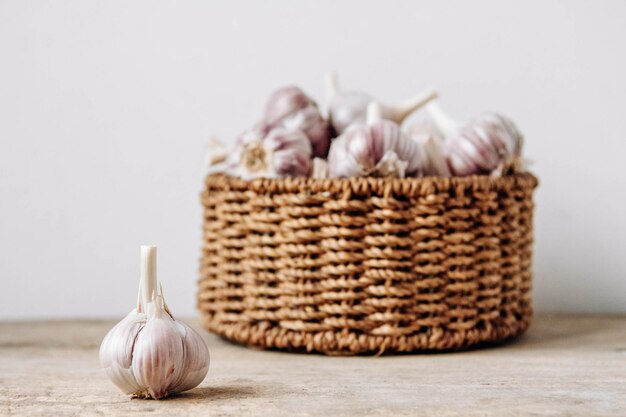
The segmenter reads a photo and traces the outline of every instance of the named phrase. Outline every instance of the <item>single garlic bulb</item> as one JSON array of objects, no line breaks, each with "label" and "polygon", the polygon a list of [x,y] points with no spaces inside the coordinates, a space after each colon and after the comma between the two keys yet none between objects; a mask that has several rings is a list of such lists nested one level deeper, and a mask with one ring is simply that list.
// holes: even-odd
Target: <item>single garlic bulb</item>
[{"label": "single garlic bulb", "polygon": [[420,176],[422,172],[423,156],[418,144],[404,135],[398,125],[394,122],[381,119],[381,110],[379,104],[374,102],[368,106],[367,125],[353,127],[334,140],[329,151],[328,162],[330,177],[346,177],[369,176],[392,177],[403,178],[407,176]]},{"label": "single garlic bulb", "polygon": [[246,180],[257,178],[272,178],[298,176],[310,176],[312,161],[312,151],[311,144],[307,136],[301,130],[289,130],[281,127],[272,129],[266,134],[266,125],[262,124],[243,134],[239,137],[237,146],[226,161],[227,171],[232,175],[238,176]]},{"label": "single garlic bulb", "polygon": [[444,151],[451,173],[459,176],[479,174],[490,174],[501,165],[521,157],[521,152],[523,141],[523,136],[511,120],[504,116],[493,112],[483,113],[466,124],[461,126],[444,113],[438,105],[432,104],[427,109],[440,129],[446,136]]},{"label": "single garlic bulb", "polygon": [[[369,103],[377,100],[368,94],[363,92],[353,91],[340,91],[338,85],[336,74],[328,73],[325,80],[326,99],[328,114],[332,126],[337,134],[343,134],[350,126],[362,125],[366,123],[367,110]],[[384,119],[391,120],[399,124],[410,114],[437,96],[437,93],[433,90],[428,90],[407,100],[399,105],[385,105],[381,104],[381,112]]]},{"label": "single garlic bulb", "polygon": [[326,157],[330,143],[330,131],[329,124],[322,116],[319,111],[317,104],[302,91],[298,87],[292,86],[288,86],[276,90],[270,97],[266,105],[263,122],[272,128],[277,127],[281,127],[290,130],[299,130],[306,134],[311,143],[313,155],[317,157]]},{"label": "single garlic bulb", "polygon": [[99,354],[101,365],[109,378],[123,393],[137,397],[160,399],[172,394],[181,392],[194,388],[204,380],[209,368],[209,352],[203,339],[198,333],[181,321],[174,319],[163,299],[162,290],[157,290],[156,267],[156,246],[141,246],[141,281],[137,308],[133,310],[106,335],[101,345]]}]

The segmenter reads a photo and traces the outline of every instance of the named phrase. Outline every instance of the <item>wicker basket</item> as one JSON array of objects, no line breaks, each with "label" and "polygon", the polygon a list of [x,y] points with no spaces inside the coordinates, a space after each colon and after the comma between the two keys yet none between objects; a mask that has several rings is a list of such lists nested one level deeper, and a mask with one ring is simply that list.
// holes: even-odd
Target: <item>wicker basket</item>
[{"label": "wicker basket", "polygon": [[397,179],[367,178],[322,180],[297,178],[244,181],[223,175],[208,175],[202,198],[204,209],[204,242],[198,298],[205,328],[237,343],[261,348],[341,354],[450,350],[509,339],[524,332],[531,321],[531,255],[533,206],[532,195],[538,181],[532,174],[518,173],[497,178],[481,176],[448,179],[442,178]]}]

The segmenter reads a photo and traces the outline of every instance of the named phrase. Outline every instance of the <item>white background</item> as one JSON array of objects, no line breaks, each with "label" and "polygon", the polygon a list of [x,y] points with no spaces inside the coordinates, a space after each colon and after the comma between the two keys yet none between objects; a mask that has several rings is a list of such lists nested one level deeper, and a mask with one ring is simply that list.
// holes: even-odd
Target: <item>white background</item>
[{"label": "white background", "polygon": [[259,118],[265,97],[276,87],[293,82],[321,100],[323,72],[337,69],[344,87],[368,90],[385,101],[396,101],[430,86],[438,87],[444,108],[462,120],[489,108],[511,115],[527,137],[526,152],[542,182],[537,194],[534,299],[539,311],[626,312],[626,173],[626,1],[222,1],[0,1],[0,318],[119,317],[131,309],[137,292],[139,244],[159,244],[159,271],[171,309],[179,315],[195,315],[195,288],[201,243],[199,194],[203,181],[204,155],[210,134],[228,140]]}]

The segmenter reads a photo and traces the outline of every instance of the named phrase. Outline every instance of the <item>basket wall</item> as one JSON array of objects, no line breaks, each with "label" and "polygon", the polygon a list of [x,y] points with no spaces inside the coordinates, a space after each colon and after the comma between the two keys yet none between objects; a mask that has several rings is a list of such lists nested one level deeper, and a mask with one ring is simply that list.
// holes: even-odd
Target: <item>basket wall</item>
[{"label": "basket wall", "polygon": [[530,174],[516,174],[498,178],[485,177],[396,179],[364,178],[323,180],[293,178],[274,180],[264,179],[248,182],[222,175],[208,175],[202,198],[204,209],[204,244],[201,262],[198,301],[205,328],[228,339],[254,347],[347,354],[459,349],[485,342],[499,342],[522,333],[528,326],[532,315],[531,292],[532,195],[538,181]]}]

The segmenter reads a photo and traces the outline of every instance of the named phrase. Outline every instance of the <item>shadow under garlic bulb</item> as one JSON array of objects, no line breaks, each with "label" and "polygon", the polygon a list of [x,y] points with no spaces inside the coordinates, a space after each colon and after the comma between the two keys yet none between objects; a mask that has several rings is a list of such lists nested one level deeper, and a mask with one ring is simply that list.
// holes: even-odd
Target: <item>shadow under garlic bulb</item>
[{"label": "shadow under garlic bulb", "polygon": [[398,124],[389,120],[380,120],[380,106],[376,103],[371,103],[368,107],[367,125],[357,126],[347,131],[332,142],[328,158],[328,169],[330,178],[368,176],[404,178],[405,177],[420,176],[422,172],[423,157],[418,143],[410,139],[402,132]]},{"label": "shadow under garlic bulb", "polygon": [[327,154],[331,137],[330,126],[327,120],[322,116],[316,103],[300,89],[294,86],[287,86],[277,90],[271,95],[266,104],[263,122],[271,127],[281,127],[290,130],[299,130],[306,134],[311,143],[313,155],[317,157],[325,157]]}]

